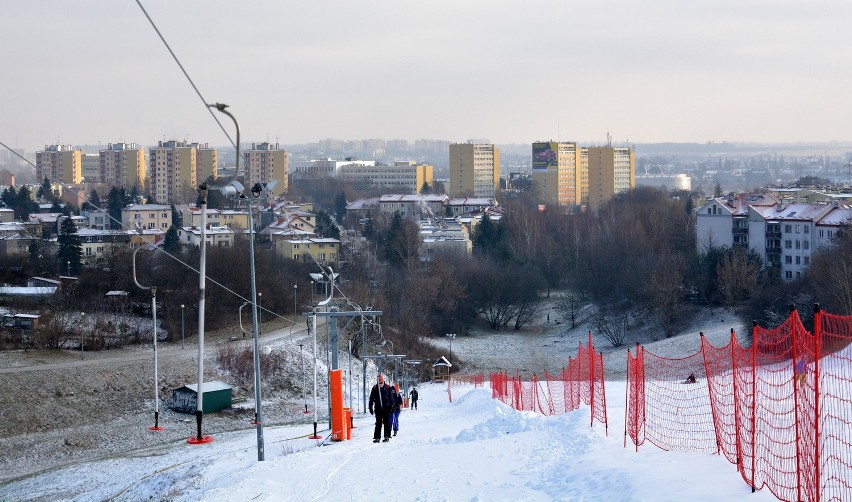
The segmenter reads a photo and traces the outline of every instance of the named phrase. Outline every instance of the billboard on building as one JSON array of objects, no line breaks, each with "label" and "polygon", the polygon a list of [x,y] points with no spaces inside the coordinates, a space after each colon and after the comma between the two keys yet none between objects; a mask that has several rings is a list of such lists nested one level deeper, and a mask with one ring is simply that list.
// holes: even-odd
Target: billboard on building
[{"label": "billboard on building", "polygon": [[554,142],[538,142],[533,144],[533,169],[545,169],[557,166],[558,152],[558,143]]}]

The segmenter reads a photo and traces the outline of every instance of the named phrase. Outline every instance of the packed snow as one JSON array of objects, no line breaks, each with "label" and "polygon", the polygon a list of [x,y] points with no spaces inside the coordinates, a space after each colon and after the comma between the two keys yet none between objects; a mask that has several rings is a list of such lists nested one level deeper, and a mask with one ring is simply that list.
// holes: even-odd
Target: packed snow
[{"label": "packed snow", "polygon": [[624,382],[607,382],[609,428],[597,423],[591,427],[588,407],[553,418],[516,410],[492,398],[488,387],[453,386],[450,394],[446,384],[422,384],[418,410],[402,410],[399,434],[387,443],[372,443],[373,416],[356,412],[352,440],[336,442],[329,441],[327,429],[321,434],[326,440],[312,440],[307,437],[312,431],[312,415],[306,415],[305,425],[264,428],[265,461],[258,461],[256,429],[219,434],[207,445],[190,445],[183,440],[163,445],[151,431],[151,448],[120,454],[110,459],[60,468],[0,485],[0,500],[171,500],[182,501],[379,500],[462,501],[491,500],[656,500],[689,501],[747,500],[751,502],[776,500],[767,490],[753,494],[732,465],[721,455],[667,452],[648,445],[637,450],[629,443],[623,447]]}]

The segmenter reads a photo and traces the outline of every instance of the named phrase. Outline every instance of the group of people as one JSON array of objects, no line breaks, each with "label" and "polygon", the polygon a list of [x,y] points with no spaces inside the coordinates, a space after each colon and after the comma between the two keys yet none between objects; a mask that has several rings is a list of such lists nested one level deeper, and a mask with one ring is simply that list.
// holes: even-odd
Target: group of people
[{"label": "group of people", "polygon": [[[383,374],[378,374],[377,379],[377,384],[373,386],[369,400],[369,413],[375,415],[376,419],[373,442],[377,444],[381,440],[382,428],[384,433],[383,442],[388,442],[393,431],[393,437],[397,435],[399,428],[399,416],[403,403],[403,393],[398,392],[395,387],[385,382]],[[418,392],[414,387],[410,394],[412,410],[417,409]]]}]

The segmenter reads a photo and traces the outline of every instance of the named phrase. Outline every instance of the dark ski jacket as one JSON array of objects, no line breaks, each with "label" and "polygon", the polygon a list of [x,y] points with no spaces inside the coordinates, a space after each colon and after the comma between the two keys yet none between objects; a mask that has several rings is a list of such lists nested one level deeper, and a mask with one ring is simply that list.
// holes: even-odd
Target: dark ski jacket
[{"label": "dark ski jacket", "polygon": [[369,410],[379,414],[387,414],[393,411],[395,399],[394,400],[392,389],[386,382],[380,389],[377,384],[372,388],[369,400]]},{"label": "dark ski jacket", "polygon": [[418,391],[415,389],[410,392],[410,396],[412,400],[416,402],[418,399]]}]

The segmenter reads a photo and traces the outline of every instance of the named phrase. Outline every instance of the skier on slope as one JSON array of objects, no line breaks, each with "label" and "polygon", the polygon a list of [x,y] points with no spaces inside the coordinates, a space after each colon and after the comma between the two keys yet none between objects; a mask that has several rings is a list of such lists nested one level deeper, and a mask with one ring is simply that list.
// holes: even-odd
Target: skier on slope
[{"label": "skier on slope", "polygon": [[377,377],[377,384],[373,386],[370,394],[369,403],[369,412],[375,415],[376,419],[373,442],[378,444],[382,431],[384,427],[384,442],[388,442],[391,435],[390,417],[394,405],[392,388],[384,381],[384,376],[380,373]]}]

